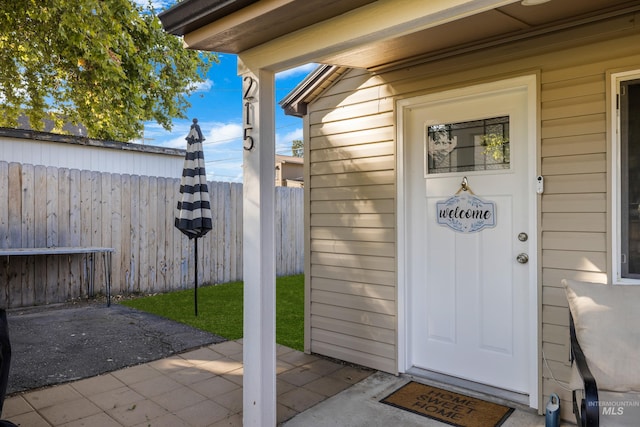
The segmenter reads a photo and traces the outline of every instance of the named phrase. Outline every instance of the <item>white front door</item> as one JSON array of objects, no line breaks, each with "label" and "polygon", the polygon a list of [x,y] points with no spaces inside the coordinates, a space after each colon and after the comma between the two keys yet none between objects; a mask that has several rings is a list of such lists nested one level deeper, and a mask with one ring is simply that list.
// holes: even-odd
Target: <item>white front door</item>
[{"label": "white front door", "polygon": [[[529,302],[531,264],[523,258],[536,256],[530,239],[536,231],[531,228],[533,211],[528,203],[534,187],[527,157],[529,136],[528,90],[522,86],[466,95],[463,91],[453,92],[454,97],[440,95],[422,98],[403,108],[406,286],[407,300],[407,368],[414,367],[526,394],[531,390],[530,362],[535,358],[535,349],[530,349]],[[467,234],[437,223],[436,202],[448,199],[460,190],[464,178],[470,191],[482,199],[495,203],[496,226]]]}]

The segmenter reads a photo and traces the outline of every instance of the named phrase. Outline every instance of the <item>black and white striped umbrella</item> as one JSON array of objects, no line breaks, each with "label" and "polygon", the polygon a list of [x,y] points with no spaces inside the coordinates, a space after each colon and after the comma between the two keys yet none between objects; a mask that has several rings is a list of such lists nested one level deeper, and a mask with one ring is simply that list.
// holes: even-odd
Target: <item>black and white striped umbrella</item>
[{"label": "black and white striped umbrella", "polygon": [[180,187],[180,196],[177,206],[177,214],[174,225],[190,239],[194,239],[195,251],[195,284],[194,293],[195,315],[198,314],[197,294],[198,280],[198,250],[197,239],[203,236],[212,229],[212,219],[202,144],[204,140],[197,119],[193,119],[190,131],[186,139],[188,143]]}]

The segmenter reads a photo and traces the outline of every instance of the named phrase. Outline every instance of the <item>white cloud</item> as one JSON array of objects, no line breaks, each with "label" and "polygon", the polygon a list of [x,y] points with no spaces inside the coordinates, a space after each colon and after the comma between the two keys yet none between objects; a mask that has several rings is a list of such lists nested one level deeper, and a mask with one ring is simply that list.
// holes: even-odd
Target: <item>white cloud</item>
[{"label": "white cloud", "polygon": [[[242,165],[243,159],[242,140],[243,128],[241,122],[232,122],[198,121],[205,138],[203,148],[205,155],[206,167],[208,179],[218,181],[242,182]],[[145,132],[146,144],[175,148],[185,149],[187,145],[186,138],[192,124],[192,120],[174,120],[172,131],[168,132],[155,122],[145,122]]]},{"label": "white cloud", "polygon": [[293,130],[282,134],[276,134],[276,144],[279,145],[284,143],[289,145],[294,140],[303,140],[303,132],[302,128],[297,128]]},{"label": "white cloud", "polygon": [[173,148],[185,148],[186,144],[185,138],[189,131],[191,123],[186,121],[174,121],[172,130],[170,131],[165,130],[162,126],[155,122],[146,122],[144,129],[144,143],[150,145],[154,145]]},{"label": "white cloud", "polygon": [[201,82],[192,84],[189,88],[192,92],[209,92],[214,85],[214,83],[211,79],[207,79]]},{"label": "white cloud", "polygon": [[309,63],[304,65],[287,70],[276,74],[276,79],[284,79],[296,76],[303,74],[308,74],[316,68],[317,64],[313,63]]},{"label": "white cloud", "polygon": [[276,134],[276,152],[280,154],[291,155],[292,140],[303,140],[303,131],[301,127],[283,134]]},{"label": "white cloud", "polygon": [[[243,154],[242,143],[243,127],[241,121],[235,122],[198,121],[205,138],[203,146],[206,163],[207,175],[210,180],[234,182],[242,182],[243,172]],[[187,145],[186,140],[192,121],[188,120],[176,120],[171,132],[165,131],[161,126],[154,122],[145,122],[145,144],[184,149]],[[282,133],[276,133],[276,152],[280,154],[291,155],[291,141],[304,138],[301,126],[290,130],[286,130]]]},{"label": "white cloud", "polygon": [[172,0],[133,0],[133,3],[137,5],[146,9],[150,6],[157,12],[159,12],[169,8],[176,2]]},{"label": "white cloud", "polygon": [[[165,147],[182,148],[186,148],[186,138],[192,124],[192,120],[174,120],[172,131],[166,131],[158,124],[154,122],[149,122],[145,123],[145,134],[144,132],[145,143],[152,145],[157,145]],[[241,139],[243,130],[241,123],[227,123],[203,121],[198,122],[205,138],[204,145],[222,144],[221,143],[237,141]]]},{"label": "white cloud", "polygon": [[216,122],[212,123],[206,123],[205,125],[201,124],[201,128],[205,134],[205,144],[216,144],[228,142],[241,139],[243,134],[243,128],[241,123],[221,123]]},{"label": "white cloud", "polygon": [[206,169],[208,180],[221,181],[242,182],[243,175],[242,162],[242,153],[239,153],[237,159],[220,161],[214,160],[210,161],[206,160]]}]

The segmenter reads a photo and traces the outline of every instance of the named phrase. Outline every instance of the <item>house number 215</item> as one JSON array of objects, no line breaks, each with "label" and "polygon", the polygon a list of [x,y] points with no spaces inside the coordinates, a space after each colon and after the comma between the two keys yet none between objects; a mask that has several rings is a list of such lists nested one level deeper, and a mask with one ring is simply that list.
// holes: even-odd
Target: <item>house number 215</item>
[{"label": "house number 215", "polygon": [[253,137],[250,135],[253,129],[254,117],[254,103],[256,100],[256,95],[258,84],[257,80],[249,76],[243,77],[243,94],[245,121],[244,120],[243,145],[244,149],[249,151],[253,149],[255,144]]}]

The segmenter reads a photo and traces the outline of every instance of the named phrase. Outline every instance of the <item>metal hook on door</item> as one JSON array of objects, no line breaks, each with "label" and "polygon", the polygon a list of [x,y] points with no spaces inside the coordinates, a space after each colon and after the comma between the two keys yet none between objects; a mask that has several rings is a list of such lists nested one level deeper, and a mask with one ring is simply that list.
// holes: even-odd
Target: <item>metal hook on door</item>
[{"label": "metal hook on door", "polygon": [[460,193],[462,191],[468,192],[473,195],[475,195],[471,189],[468,184],[468,180],[466,176],[464,176],[461,183],[461,187],[456,193],[456,195]]},{"label": "metal hook on door", "polygon": [[461,190],[466,191],[468,191],[468,180],[466,176],[464,177],[463,178],[461,184]]}]

